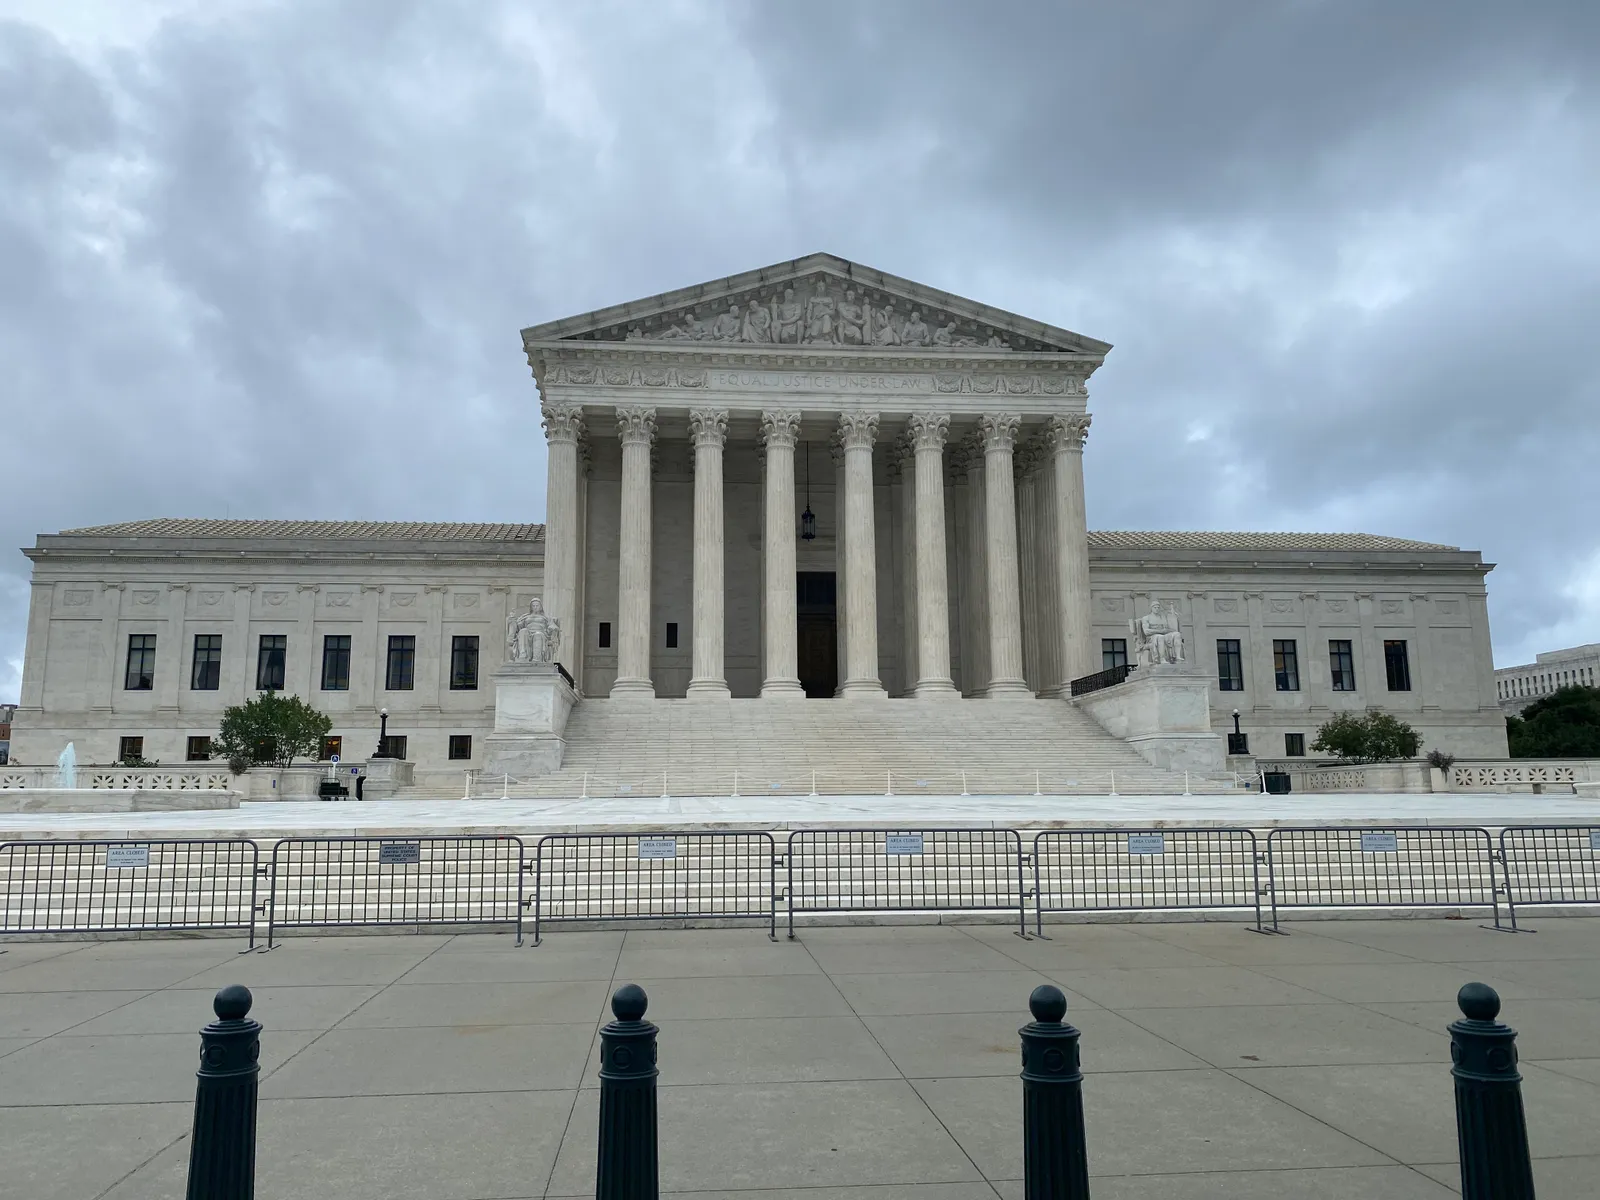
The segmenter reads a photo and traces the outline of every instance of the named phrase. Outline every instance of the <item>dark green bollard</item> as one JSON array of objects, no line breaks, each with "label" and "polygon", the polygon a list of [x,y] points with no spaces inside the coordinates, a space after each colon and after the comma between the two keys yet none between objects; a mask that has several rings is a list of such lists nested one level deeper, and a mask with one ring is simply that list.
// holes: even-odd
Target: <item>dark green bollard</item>
[{"label": "dark green bollard", "polygon": [[1089,1192],[1078,1029],[1062,1022],[1068,1006],[1063,992],[1051,985],[1042,985],[1033,991],[1028,1002],[1034,1021],[1020,1029],[1023,1068],[1025,1200],[1089,1200]]},{"label": "dark green bollard", "polygon": [[601,1029],[600,1099],[596,1200],[659,1200],[658,1176],[656,1026],[643,1019],[649,1001],[644,991],[631,983],[615,991],[611,1006],[616,1019]]},{"label": "dark green bollard", "polygon": [[257,1099],[261,1024],[247,1017],[253,1000],[248,988],[236,984],[219,990],[212,1003],[218,1020],[202,1028],[186,1200],[254,1200]]},{"label": "dark green bollard", "polygon": [[1495,991],[1483,983],[1469,983],[1459,991],[1457,1001],[1464,1018],[1450,1024],[1461,1178],[1463,1200],[1534,1200],[1534,1189],[1514,1030],[1497,1021],[1501,1000]]}]

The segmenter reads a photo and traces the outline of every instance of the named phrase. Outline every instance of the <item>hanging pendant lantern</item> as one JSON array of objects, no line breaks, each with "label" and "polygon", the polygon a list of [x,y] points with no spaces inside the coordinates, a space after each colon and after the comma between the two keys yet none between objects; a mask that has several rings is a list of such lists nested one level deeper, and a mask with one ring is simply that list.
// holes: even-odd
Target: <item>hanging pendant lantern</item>
[{"label": "hanging pendant lantern", "polygon": [[801,540],[808,542],[816,538],[816,518],[810,507],[809,448],[809,443],[802,443],[806,464],[806,506],[801,516],[800,533]]}]

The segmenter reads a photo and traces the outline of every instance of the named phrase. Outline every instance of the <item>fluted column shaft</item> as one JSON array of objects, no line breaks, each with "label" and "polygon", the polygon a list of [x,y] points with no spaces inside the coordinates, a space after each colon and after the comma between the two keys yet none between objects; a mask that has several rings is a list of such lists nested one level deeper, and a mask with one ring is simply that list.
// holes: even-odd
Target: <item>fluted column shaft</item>
[{"label": "fluted column shaft", "polygon": [[620,509],[618,636],[618,673],[611,690],[611,696],[654,696],[650,665],[652,544],[651,471],[650,453],[655,433],[655,410],[651,408],[617,408],[622,458]]},{"label": "fluted column shaft", "polygon": [[918,667],[918,596],[916,583],[915,532],[916,523],[914,450],[902,439],[895,446],[892,474],[895,484],[899,538],[898,552],[895,556],[895,570],[901,601],[900,679],[902,696],[911,696],[916,682]]},{"label": "fluted column shaft", "polygon": [[547,614],[560,622],[555,660],[575,669],[576,657],[572,652],[582,640],[581,615],[577,612],[579,544],[579,438],[584,428],[580,406],[544,404],[542,411],[548,454],[543,602]]},{"label": "fluted column shaft", "polygon": [[797,670],[797,629],[794,451],[799,428],[800,413],[774,409],[762,413],[762,437],[765,447],[764,607],[764,676],[761,692],[762,698],[804,698]]},{"label": "fluted column shaft", "polygon": [[1035,584],[1036,610],[1039,614],[1038,646],[1040,669],[1038,694],[1042,697],[1060,697],[1063,693],[1061,615],[1059,598],[1056,481],[1047,447],[1041,445],[1039,467],[1034,476],[1037,501],[1037,561]]},{"label": "fluted column shaft", "polygon": [[1013,461],[1018,535],[1019,595],[1022,642],[1022,675],[1031,693],[1040,687],[1039,618],[1035,588],[1037,573],[1037,496],[1034,454],[1029,446],[1023,445],[1015,449]]},{"label": "fluted column shaft", "polygon": [[723,482],[723,455],[728,419],[727,409],[692,409],[690,416],[690,434],[695,450],[692,673],[686,694],[694,698],[725,698],[730,695],[724,668],[724,572],[725,534]]},{"label": "fluted column shaft", "polygon": [[846,674],[841,693],[848,697],[885,696],[878,674],[878,649],[874,493],[872,453],[879,418],[876,413],[842,413],[839,426],[844,450],[845,502],[845,622],[847,634]]},{"label": "fluted column shaft", "polygon": [[921,699],[951,699],[959,696],[951,677],[950,665],[948,573],[945,534],[943,447],[948,433],[948,416],[929,413],[913,415],[907,426],[914,450],[915,524],[914,536],[917,639],[917,671],[914,695]]},{"label": "fluted column shaft", "polygon": [[964,445],[966,468],[966,530],[967,534],[965,576],[970,601],[968,608],[971,619],[970,645],[971,649],[970,681],[965,691],[971,696],[985,695],[990,679],[989,606],[987,588],[987,567],[988,557],[985,492],[986,467],[981,437],[976,436]]},{"label": "fluted column shaft", "polygon": [[1054,477],[1055,530],[1055,560],[1059,609],[1060,667],[1063,685],[1101,669],[1092,643],[1091,602],[1083,473],[1083,445],[1092,419],[1086,414],[1053,417],[1046,429],[1047,444],[1051,453]]},{"label": "fluted column shaft", "polygon": [[836,679],[835,696],[842,695],[843,685],[848,673],[847,661],[848,631],[846,616],[848,605],[848,579],[846,565],[847,524],[846,519],[846,456],[841,437],[836,432],[830,443],[830,453],[835,469],[834,507],[835,511],[835,562],[836,606],[835,613]]},{"label": "fluted column shaft", "polygon": [[1020,417],[1016,414],[987,414],[979,419],[985,448],[986,527],[989,553],[987,594],[989,600],[991,677],[987,698],[1017,698],[1031,695],[1022,677],[1021,614],[1013,454]]}]

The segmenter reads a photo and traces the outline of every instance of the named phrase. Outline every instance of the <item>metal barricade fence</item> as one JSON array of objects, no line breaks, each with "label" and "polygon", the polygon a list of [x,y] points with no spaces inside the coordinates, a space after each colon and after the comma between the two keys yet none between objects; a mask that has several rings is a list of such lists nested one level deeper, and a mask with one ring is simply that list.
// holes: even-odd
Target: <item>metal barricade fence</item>
[{"label": "metal barricade fence", "polygon": [[1517,907],[1569,903],[1600,903],[1600,825],[1577,825],[1569,826],[1509,826],[1500,833],[1500,859],[1504,873],[1511,928],[1517,929]]},{"label": "metal barricade fence", "polygon": [[887,829],[794,830],[787,841],[789,936],[793,938],[795,912],[969,911],[1016,910],[1020,936],[1026,936],[1022,841],[1017,830],[954,828]]},{"label": "metal barricade fence", "polygon": [[1253,831],[1241,828],[1176,829],[1102,829],[1041,831],[1032,842],[1033,880],[1037,933],[1042,936],[1042,915],[1047,912],[1081,912],[1218,910],[1254,911],[1256,930],[1262,930],[1258,841]]},{"label": "metal barricade fence", "polygon": [[1278,929],[1279,908],[1406,907],[1458,905],[1491,907],[1496,928],[1501,928],[1495,853],[1490,833],[1481,827],[1286,827],[1274,829],[1268,835],[1269,886],[1274,930]]},{"label": "metal barricade fence", "polygon": [[280,839],[272,851],[267,946],[271,948],[278,928],[441,924],[454,925],[514,925],[518,944],[522,941],[524,842],[516,836],[463,835],[422,837],[316,837]]},{"label": "metal barricade fence", "polygon": [[777,845],[769,832],[719,830],[545,835],[536,842],[534,868],[534,945],[540,944],[543,924],[680,919],[766,920],[770,937],[775,939]]},{"label": "metal barricade fence", "polygon": [[260,852],[258,844],[250,839],[158,839],[143,841],[37,841],[0,843],[0,933],[93,932],[225,929],[247,930],[253,948]]}]

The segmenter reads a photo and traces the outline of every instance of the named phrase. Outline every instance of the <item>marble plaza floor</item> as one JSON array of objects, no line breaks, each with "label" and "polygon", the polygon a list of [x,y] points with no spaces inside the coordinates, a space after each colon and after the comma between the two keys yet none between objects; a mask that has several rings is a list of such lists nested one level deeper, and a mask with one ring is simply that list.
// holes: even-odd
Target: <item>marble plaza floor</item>
[{"label": "marble plaza floor", "polygon": [[1540,1200],[1590,1200],[1600,1177],[1600,918],[1535,920],[1536,934],[1496,934],[1469,920],[1322,921],[1273,938],[1230,924],[1053,926],[1049,940],[1021,940],[1000,926],[821,927],[775,945],[754,929],[554,933],[541,948],[515,948],[509,935],[294,938],[273,952],[240,955],[238,938],[7,944],[0,958],[0,1193],[35,1200],[166,1200],[183,1192],[197,1036],[218,986],[247,983],[264,1024],[257,1195],[274,1200],[492,1200],[593,1195],[596,1114],[595,1041],[610,992],[624,981],[643,985],[660,1028],[662,1190],[700,1196],[836,1200],[1019,1200],[1021,1170],[1017,1033],[1031,988],[1048,979],[1065,988],[1082,1040],[1091,1173],[1096,1200],[1422,1200],[1454,1194],[1456,1152],[1447,1034],[1456,988],[1476,978],[1498,988],[1519,1038]]},{"label": "marble plaza floor", "polygon": [[909,827],[949,824],[1035,829],[1066,826],[1203,824],[1263,828],[1279,823],[1318,824],[1395,822],[1500,826],[1515,823],[1589,823],[1600,819],[1600,801],[1571,795],[1467,793],[1409,794],[1324,793],[1280,796],[1241,792],[1221,795],[991,796],[928,795],[785,797],[617,797],[577,799],[473,799],[244,803],[238,809],[131,813],[0,813],[0,841],[38,836],[115,837],[273,836],[430,830],[440,833],[515,833],[712,827],[781,828],[902,822]]}]

